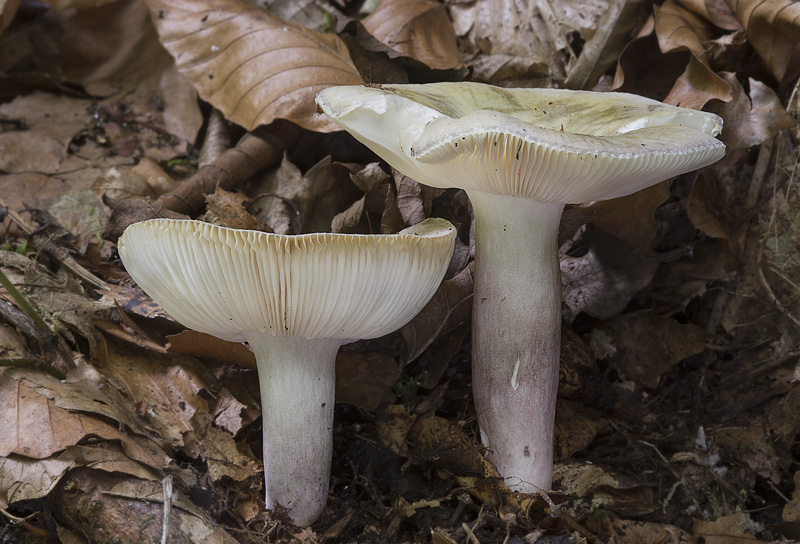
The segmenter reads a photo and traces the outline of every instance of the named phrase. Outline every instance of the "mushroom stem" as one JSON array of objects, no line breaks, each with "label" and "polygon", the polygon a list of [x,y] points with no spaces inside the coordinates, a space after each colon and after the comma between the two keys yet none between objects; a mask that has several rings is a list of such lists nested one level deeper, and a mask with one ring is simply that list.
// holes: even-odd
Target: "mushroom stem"
[{"label": "mushroom stem", "polygon": [[557,235],[563,204],[538,202],[534,200],[473,190],[468,192],[474,210],[476,261],[472,339],[472,369],[473,391],[482,441],[489,451],[488,456],[511,489],[527,493],[549,489],[552,481],[553,433],[559,370],[561,311],[561,286],[557,244]]},{"label": "mushroom stem", "polygon": [[245,334],[256,358],[261,395],[263,426],[263,457],[267,508],[272,510],[277,503],[288,509],[291,517],[298,526],[306,526],[319,517],[324,509],[328,493],[332,452],[332,430],[334,405],[335,361],[338,349],[345,342],[341,339],[310,339],[294,336],[274,336],[262,333]]}]

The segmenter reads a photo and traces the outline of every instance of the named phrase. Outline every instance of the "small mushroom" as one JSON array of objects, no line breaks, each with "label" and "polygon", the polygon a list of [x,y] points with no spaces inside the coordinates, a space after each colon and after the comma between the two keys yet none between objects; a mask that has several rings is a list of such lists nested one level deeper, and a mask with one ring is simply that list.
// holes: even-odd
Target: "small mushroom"
[{"label": "small mushroom", "polygon": [[512,489],[527,492],[550,488],[552,477],[553,433],[559,362],[561,307],[557,233],[564,205],[626,196],[670,177],[709,165],[724,156],[725,146],[714,137],[722,131],[722,121],[717,115],[671,106],[630,94],[541,89],[505,89],[477,83],[438,83],[419,85],[389,85],[381,87],[332,87],[321,92],[316,99],[323,112],[398,170],[424,184],[444,188],[457,187],[466,190],[474,209],[476,266],[473,303],[472,359],[473,392],[482,440],[493,463]]},{"label": "small mushroom", "polygon": [[331,463],[335,357],[340,346],[353,340],[379,337],[402,327],[425,305],[440,284],[452,254],[456,232],[448,221],[432,218],[394,235],[311,234],[287,236],[226,228],[197,221],[156,219],[130,225],[118,242],[119,253],[130,276],[174,318],[189,328],[235,342],[248,342],[256,357],[261,394],[263,425],[263,454],[267,509],[281,504],[299,526],[310,525],[323,511],[327,495]]}]

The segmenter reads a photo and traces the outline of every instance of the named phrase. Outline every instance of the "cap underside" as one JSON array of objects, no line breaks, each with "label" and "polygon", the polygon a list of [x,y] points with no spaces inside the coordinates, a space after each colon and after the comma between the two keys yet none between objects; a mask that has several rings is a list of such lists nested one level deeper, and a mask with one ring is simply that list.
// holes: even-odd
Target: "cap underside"
[{"label": "cap underside", "polygon": [[286,236],[221,227],[197,221],[158,219],[130,225],[118,242],[119,253],[131,277],[174,318],[187,327],[231,341],[244,341],[243,332],[267,332],[276,335],[297,335],[309,338],[338,338],[350,340],[377,337],[397,329],[410,320],[435,292],[447,268],[454,247],[455,229],[448,221],[432,219],[395,235],[310,234],[297,236]]},{"label": "cap underside", "polygon": [[623,93],[604,93],[550,89],[505,89],[476,83],[439,83],[419,85],[396,85],[380,88],[338,87],[325,90],[317,101],[332,119],[406,175],[433,187],[451,187],[524,197],[546,202],[577,203],[625,196],[673,176],[706,166],[724,157],[725,145],[714,137],[721,131],[721,119],[713,114],[666,105],[650,99]]}]

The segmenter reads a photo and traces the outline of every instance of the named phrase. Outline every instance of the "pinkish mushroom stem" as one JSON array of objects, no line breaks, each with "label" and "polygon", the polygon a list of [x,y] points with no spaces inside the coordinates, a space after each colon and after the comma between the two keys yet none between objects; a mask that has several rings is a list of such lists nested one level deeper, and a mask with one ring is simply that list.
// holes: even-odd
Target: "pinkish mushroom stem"
[{"label": "pinkish mushroom stem", "polygon": [[488,456],[501,474],[511,476],[505,483],[512,489],[528,493],[550,488],[553,470],[553,434],[559,366],[561,313],[561,286],[557,244],[558,227],[564,205],[471,190],[468,194],[474,208],[476,265],[473,304],[472,376],[474,398],[482,441],[488,450]]},{"label": "pinkish mushroom stem", "polygon": [[250,334],[247,339],[256,357],[261,395],[263,427],[263,453],[266,507],[271,510],[278,504],[288,509],[295,523],[302,527],[308,525],[321,515],[326,504],[333,447],[332,434],[334,408],[335,362],[337,351],[346,340],[325,338],[309,339],[299,337]]}]

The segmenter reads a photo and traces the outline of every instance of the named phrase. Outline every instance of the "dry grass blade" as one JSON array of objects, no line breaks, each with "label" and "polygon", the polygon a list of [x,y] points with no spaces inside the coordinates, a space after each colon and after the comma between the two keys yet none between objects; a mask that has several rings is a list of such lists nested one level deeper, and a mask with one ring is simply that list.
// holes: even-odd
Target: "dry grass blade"
[{"label": "dry grass blade", "polygon": [[461,68],[463,64],[456,42],[456,36],[444,5],[435,0],[382,0],[378,6],[363,22],[366,29],[380,41],[398,52],[418,60],[435,69],[454,69]]},{"label": "dry grass blade", "polygon": [[342,41],[334,35],[315,32],[293,23],[284,22],[261,8],[235,0],[223,0],[211,3],[201,0],[184,0],[177,2],[147,0],[162,43],[175,59],[177,68],[195,87],[202,98],[216,107],[230,120],[250,130],[279,118],[288,119],[307,129],[326,132],[335,130],[335,126],[321,114],[317,113],[313,97],[327,86],[360,84],[362,80],[352,62]]}]

